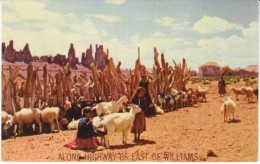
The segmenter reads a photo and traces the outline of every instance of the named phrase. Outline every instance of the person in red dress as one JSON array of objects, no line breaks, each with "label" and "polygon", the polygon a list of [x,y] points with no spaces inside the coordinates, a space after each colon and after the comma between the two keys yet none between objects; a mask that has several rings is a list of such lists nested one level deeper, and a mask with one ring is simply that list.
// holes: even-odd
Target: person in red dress
[{"label": "person in red dress", "polygon": [[78,129],[76,138],[63,146],[68,147],[74,149],[95,149],[99,147],[100,145],[100,143],[98,139],[97,140],[97,136],[101,136],[100,137],[105,135],[105,132],[104,132],[97,130],[95,126],[93,126],[92,121],[92,109],[91,107],[87,107],[83,109],[83,116],[80,120],[78,124]]},{"label": "person in red dress", "polygon": [[136,114],[135,117],[131,131],[131,133],[134,133],[134,142],[138,142],[140,139],[140,134],[144,132],[142,131],[146,131],[146,124],[145,117],[145,113],[148,109],[147,103],[145,95],[145,89],[141,87],[139,87],[135,92],[131,101],[131,103],[138,105],[142,110],[141,112]]}]

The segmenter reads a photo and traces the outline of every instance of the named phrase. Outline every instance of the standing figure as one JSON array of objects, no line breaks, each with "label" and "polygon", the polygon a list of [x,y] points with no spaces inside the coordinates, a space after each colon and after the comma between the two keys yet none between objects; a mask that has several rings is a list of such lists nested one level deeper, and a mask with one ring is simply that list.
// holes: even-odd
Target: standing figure
[{"label": "standing figure", "polygon": [[142,79],[139,84],[139,88],[140,87],[144,88],[146,92],[145,91],[146,104],[148,108],[145,112],[145,115],[148,116],[154,116],[155,114],[155,106],[154,106],[149,93],[149,85],[148,80],[146,75],[142,75],[141,79],[142,77]]},{"label": "standing figure", "polygon": [[131,103],[138,105],[142,110],[141,112],[136,114],[135,119],[133,123],[133,126],[131,130],[131,133],[134,133],[134,142],[136,142],[140,140],[140,134],[144,131],[146,131],[145,110],[146,112],[148,108],[146,100],[145,93],[146,92],[144,88],[140,87],[135,91],[135,92],[131,101]]},{"label": "standing figure", "polygon": [[226,84],[224,78],[223,80],[223,76],[222,75],[218,83],[218,92],[220,95],[220,97],[225,96],[226,92]]}]

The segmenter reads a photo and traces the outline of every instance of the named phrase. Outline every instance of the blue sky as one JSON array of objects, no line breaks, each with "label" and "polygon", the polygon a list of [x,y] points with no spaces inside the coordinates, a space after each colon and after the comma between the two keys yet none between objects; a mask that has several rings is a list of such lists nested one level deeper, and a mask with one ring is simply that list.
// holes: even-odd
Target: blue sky
[{"label": "blue sky", "polygon": [[166,60],[173,66],[172,58],[177,62],[181,62],[182,58],[186,59],[189,67],[196,70],[200,65],[210,61],[215,61],[221,66],[228,65],[233,68],[238,67],[244,67],[254,64],[258,64],[259,46],[258,0],[149,0],[72,0],[43,0],[39,1],[23,0],[4,0],[2,3],[2,41],[8,44],[10,40],[14,40],[14,48],[17,50],[22,49],[26,43],[29,43],[32,54],[38,56],[58,53],[67,55],[70,43],[73,43],[76,51],[76,55],[81,59],[81,54],[86,51],[91,43],[94,48],[96,44],[103,44],[105,49],[109,49],[110,57],[113,57],[115,64],[121,59],[123,68],[133,68],[137,57],[137,50],[140,46],[141,54],[141,63],[151,68],[154,62],[153,55],[153,48],[156,46],[160,54],[164,52]]}]

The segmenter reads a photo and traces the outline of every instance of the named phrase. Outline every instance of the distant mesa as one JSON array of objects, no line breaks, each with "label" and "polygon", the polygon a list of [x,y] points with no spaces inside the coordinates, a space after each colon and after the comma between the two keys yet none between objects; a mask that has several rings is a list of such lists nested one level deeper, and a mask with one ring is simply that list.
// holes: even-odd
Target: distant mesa
[{"label": "distant mesa", "polygon": [[96,45],[95,59],[93,56],[92,45],[84,52],[82,53],[81,62],[79,60],[76,56],[76,52],[73,43],[70,44],[69,50],[66,58],[66,55],[59,54],[53,55],[43,55],[39,57],[37,56],[32,56],[32,54],[29,48],[29,44],[27,42],[23,50],[17,51],[14,48],[14,42],[12,39],[7,47],[4,41],[2,44],[2,59],[8,62],[14,63],[17,62],[23,62],[27,64],[38,61],[47,62],[50,64],[52,63],[57,64],[61,66],[65,66],[68,63],[70,63],[72,69],[78,69],[77,65],[82,64],[85,67],[90,68],[90,64],[94,62],[98,69],[104,70],[105,66],[105,60],[103,56],[104,52],[103,47],[103,45]]},{"label": "distant mesa", "polygon": [[[215,62],[207,62],[199,67],[198,76],[205,77],[211,77],[220,76],[220,71],[223,67],[220,66],[220,65]],[[245,68],[240,68],[242,67],[231,69],[234,75],[241,76],[254,76],[258,74],[258,65],[251,65]]]},{"label": "distant mesa", "polygon": [[221,68],[216,62],[209,62],[207,63],[206,63],[202,65],[199,67],[198,76],[203,76],[210,77],[219,76],[219,75]]}]

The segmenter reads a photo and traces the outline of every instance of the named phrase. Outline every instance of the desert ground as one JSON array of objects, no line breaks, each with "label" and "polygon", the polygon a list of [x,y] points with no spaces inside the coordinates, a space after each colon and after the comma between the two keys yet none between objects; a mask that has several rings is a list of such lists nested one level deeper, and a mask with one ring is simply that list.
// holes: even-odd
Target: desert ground
[{"label": "desert ground", "polygon": [[[110,141],[111,149],[105,149],[97,151],[91,150],[73,150],[63,146],[66,143],[72,140],[76,134],[76,130],[70,131],[61,131],[58,133],[42,134],[29,136],[24,136],[2,140],[2,161],[55,161],[59,162],[70,161],[80,161],[84,162],[89,161],[140,161],[144,162],[149,161],[154,161],[179,162],[184,161],[233,162],[258,161],[258,103],[256,97],[250,104],[245,100],[245,96],[240,96],[240,100],[236,102],[234,93],[230,93],[230,87],[239,87],[245,85],[243,81],[233,84],[227,86],[228,95],[237,103],[237,109],[235,113],[235,117],[236,121],[230,122],[224,122],[223,115],[220,111],[223,97],[220,97],[217,92],[217,81],[214,81],[209,84],[201,86],[209,86],[209,93],[207,96],[207,102],[195,104],[193,107],[186,107],[160,115],[154,117],[146,118],[147,130],[141,136],[141,142],[137,143],[132,142],[134,138],[133,134],[129,134],[128,140],[128,144],[123,145],[121,140],[122,134],[116,132]],[[188,87],[195,87],[201,84],[193,84],[189,83]]]}]

